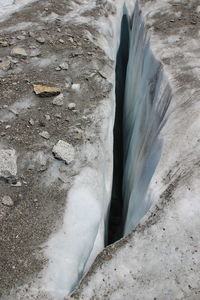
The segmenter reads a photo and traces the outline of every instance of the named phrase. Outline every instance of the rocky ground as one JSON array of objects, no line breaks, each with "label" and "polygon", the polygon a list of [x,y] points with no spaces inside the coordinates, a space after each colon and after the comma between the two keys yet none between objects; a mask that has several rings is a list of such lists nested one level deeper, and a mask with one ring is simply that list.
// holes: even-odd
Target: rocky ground
[{"label": "rocky ground", "polygon": [[[80,145],[95,142],[95,136],[90,134],[87,129],[92,127],[95,133],[95,123],[91,116],[98,103],[111,91],[111,86],[106,79],[104,66],[112,63],[92,40],[97,33],[95,26],[88,24],[80,24],[72,21],[76,10],[78,17],[85,18],[89,13],[88,8],[78,1],[50,1],[42,0],[26,6],[23,10],[18,11],[4,21],[0,23],[0,89],[1,93],[0,112],[0,219],[1,224],[0,239],[0,296],[11,289],[24,283],[33,274],[37,275],[45,262],[45,258],[38,254],[42,244],[46,241],[50,233],[58,228],[61,222],[66,199],[67,192],[78,170],[83,162],[79,157]],[[99,2],[93,11],[93,18],[106,15],[105,7]]]}]

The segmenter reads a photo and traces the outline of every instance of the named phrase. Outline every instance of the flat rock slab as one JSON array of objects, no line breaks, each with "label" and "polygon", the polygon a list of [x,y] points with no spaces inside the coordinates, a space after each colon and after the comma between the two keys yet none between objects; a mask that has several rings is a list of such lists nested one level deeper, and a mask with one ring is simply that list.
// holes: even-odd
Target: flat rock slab
[{"label": "flat rock slab", "polygon": [[16,57],[26,58],[27,57],[27,53],[25,49],[24,48],[14,47],[11,51],[11,56]]},{"label": "flat rock slab", "polygon": [[53,148],[52,152],[54,153],[55,157],[64,161],[68,164],[71,163],[74,159],[75,153],[74,149],[72,145],[62,140],[59,140],[55,146]]},{"label": "flat rock slab", "polygon": [[41,97],[49,97],[59,95],[61,91],[60,88],[47,86],[43,85],[36,85],[34,84],[33,86],[35,94]]},{"label": "flat rock slab", "polygon": [[17,160],[16,151],[12,149],[8,149],[6,150],[0,150],[0,177],[7,178],[5,179],[12,177],[16,177],[17,173]]}]

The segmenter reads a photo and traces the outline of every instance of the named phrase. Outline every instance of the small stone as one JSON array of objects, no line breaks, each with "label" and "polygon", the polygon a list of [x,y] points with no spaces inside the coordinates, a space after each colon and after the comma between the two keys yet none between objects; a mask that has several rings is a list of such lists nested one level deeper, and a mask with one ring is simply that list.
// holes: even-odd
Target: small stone
[{"label": "small stone", "polygon": [[62,160],[66,162],[66,164],[67,164],[71,163],[74,159],[75,153],[74,149],[72,145],[62,140],[59,140],[55,146],[53,148],[52,152],[54,153],[55,157]]},{"label": "small stone", "polygon": [[77,90],[77,92],[80,88],[80,84],[72,84],[71,88],[74,90]]},{"label": "small stone", "polygon": [[34,199],[33,202],[36,202],[34,203],[38,202],[38,199]]},{"label": "small stone", "polygon": [[54,96],[60,94],[61,91],[60,88],[55,87],[51,87],[42,85],[36,85],[34,84],[33,86],[35,94],[41,97],[47,97]]},{"label": "small stone", "polygon": [[33,119],[31,118],[29,121],[30,125],[32,125],[32,127],[35,123]]},{"label": "small stone", "polygon": [[21,187],[22,185],[22,184],[19,180],[17,183],[13,184],[12,185],[12,186],[17,187]]},{"label": "small stone", "polygon": [[15,204],[14,203],[10,196],[4,195],[6,196],[3,196],[2,200],[2,204],[6,206],[11,207]]},{"label": "small stone", "polygon": [[16,47],[12,49],[11,52],[11,56],[16,57],[26,58],[27,56],[27,51],[26,53],[25,49]]},{"label": "small stone", "polygon": [[0,44],[0,46],[5,47],[7,47],[9,45],[7,41],[2,41],[1,39]]},{"label": "small stone", "polygon": [[61,113],[57,113],[56,115],[55,113],[55,117],[61,119],[62,117]]},{"label": "small stone", "polygon": [[57,71],[61,71],[61,68],[60,67],[56,67],[55,70]]},{"label": "small stone", "polygon": [[21,40],[25,40],[26,37],[22,35],[20,35],[16,37],[18,38],[16,39]]},{"label": "small stone", "polygon": [[2,61],[4,62],[0,62],[0,70],[7,71],[11,68],[11,62],[9,61]]},{"label": "small stone", "polygon": [[12,127],[10,126],[12,125],[6,125],[5,128],[6,130]]},{"label": "small stone", "polygon": [[11,177],[15,177],[17,174],[17,162],[16,151],[12,149],[8,149],[4,150],[0,150],[0,177],[8,178]]},{"label": "small stone", "polygon": [[76,108],[76,104],[74,103],[69,103],[68,108],[70,110],[74,110]]},{"label": "small stone", "polygon": [[103,72],[102,70],[98,72],[101,77],[105,79],[107,79],[107,74],[106,76],[105,72]]},{"label": "small stone", "polygon": [[15,109],[9,108],[8,110],[15,115],[18,116],[19,114]]},{"label": "small stone", "polygon": [[32,51],[31,49],[30,56],[31,57],[36,57],[41,55],[41,53],[39,49],[33,49]]},{"label": "small stone", "polygon": [[49,139],[50,138],[50,134],[46,131],[42,131],[44,132],[39,133],[40,136],[46,139]]},{"label": "small stone", "polygon": [[60,64],[59,67],[63,70],[68,70],[69,66],[67,62],[64,62]]},{"label": "small stone", "polygon": [[41,44],[44,44],[45,43],[45,39],[41,37],[40,37],[36,39],[37,42]]},{"label": "small stone", "polygon": [[53,99],[53,102],[52,100],[53,105],[60,106],[62,106],[64,102],[63,103],[64,96],[65,95],[61,94],[57,96]]},{"label": "small stone", "polygon": [[59,39],[59,42],[63,44],[65,43],[63,39]]},{"label": "small stone", "polygon": [[45,115],[46,120],[49,121],[51,119],[50,115],[46,114],[48,115]]}]

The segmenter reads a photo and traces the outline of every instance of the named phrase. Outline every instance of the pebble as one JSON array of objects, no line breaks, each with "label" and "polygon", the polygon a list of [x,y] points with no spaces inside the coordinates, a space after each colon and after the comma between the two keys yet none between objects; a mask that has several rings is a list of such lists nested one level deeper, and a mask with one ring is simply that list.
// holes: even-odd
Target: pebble
[{"label": "pebble", "polygon": [[7,61],[0,62],[0,70],[7,71],[11,68],[11,63],[8,59]]},{"label": "pebble", "polygon": [[59,39],[59,42],[63,44],[65,43],[63,39]]},{"label": "pebble", "polygon": [[25,40],[26,37],[24,35],[20,35],[16,37],[18,38],[16,39],[21,40]]},{"label": "pebble", "polygon": [[4,149],[0,150],[0,177],[8,178],[11,177],[15,177],[17,174],[17,160],[16,151],[13,149],[7,149],[3,150]]},{"label": "pebble", "polygon": [[72,84],[71,88],[74,90],[79,90],[80,88],[80,84]]},{"label": "pebble", "polygon": [[39,49],[33,49],[32,51],[31,49],[30,56],[31,57],[36,57],[41,55],[41,53]]},{"label": "pebble", "polygon": [[57,113],[59,114],[55,114],[55,117],[61,119],[62,117],[61,113]]},{"label": "pebble", "polygon": [[48,115],[45,115],[46,120],[49,121],[51,119],[50,115],[46,114]]},{"label": "pebble", "polygon": [[27,53],[24,48],[14,47],[11,51],[11,56],[16,57],[26,58],[27,57]]},{"label": "pebble", "polygon": [[60,106],[62,106],[64,102],[63,103],[64,96],[65,95],[61,94],[57,96],[53,99],[53,102],[52,100],[53,105]]},{"label": "pebble", "polygon": [[50,138],[50,134],[46,131],[42,131],[44,132],[39,133],[40,136],[46,139],[49,139]]},{"label": "pebble", "polygon": [[61,91],[60,88],[55,87],[51,87],[43,85],[38,85],[34,84],[33,87],[35,94],[41,97],[47,97],[54,96],[60,94]]},{"label": "pebble", "polygon": [[12,127],[10,126],[12,125],[6,125],[5,128],[6,130]]},{"label": "pebble", "polygon": [[32,127],[35,123],[33,119],[31,118],[29,121],[30,125],[32,125]]},{"label": "pebble", "polygon": [[71,163],[74,159],[75,155],[74,147],[70,144],[62,140],[59,140],[56,145],[55,144],[52,151],[56,158],[60,159],[66,162],[66,164],[67,164]]},{"label": "pebble", "polygon": [[2,204],[6,206],[11,207],[15,204],[14,203],[10,196],[4,195],[6,196],[3,196],[2,200]]},{"label": "pebble", "polygon": [[60,64],[59,67],[63,70],[68,70],[69,66],[67,62],[64,62]]},{"label": "pebble", "polygon": [[41,37],[37,38],[36,37],[36,41],[41,44],[44,44],[45,43],[45,39]]},{"label": "pebble", "polygon": [[74,103],[69,103],[68,108],[70,110],[74,110],[76,108],[76,104]]},{"label": "pebble", "polygon": [[2,47],[7,47],[9,45],[7,41],[2,41],[1,39],[0,44]]}]

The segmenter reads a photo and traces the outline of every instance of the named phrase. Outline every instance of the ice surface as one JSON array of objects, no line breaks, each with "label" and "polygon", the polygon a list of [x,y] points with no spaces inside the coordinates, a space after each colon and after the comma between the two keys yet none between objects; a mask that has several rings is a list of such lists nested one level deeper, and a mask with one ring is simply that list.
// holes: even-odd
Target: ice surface
[{"label": "ice surface", "polygon": [[39,0],[0,0],[0,22],[4,21],[7,18],[13,13],[17,11],[23,7],[24,6],[28,4]]}]

